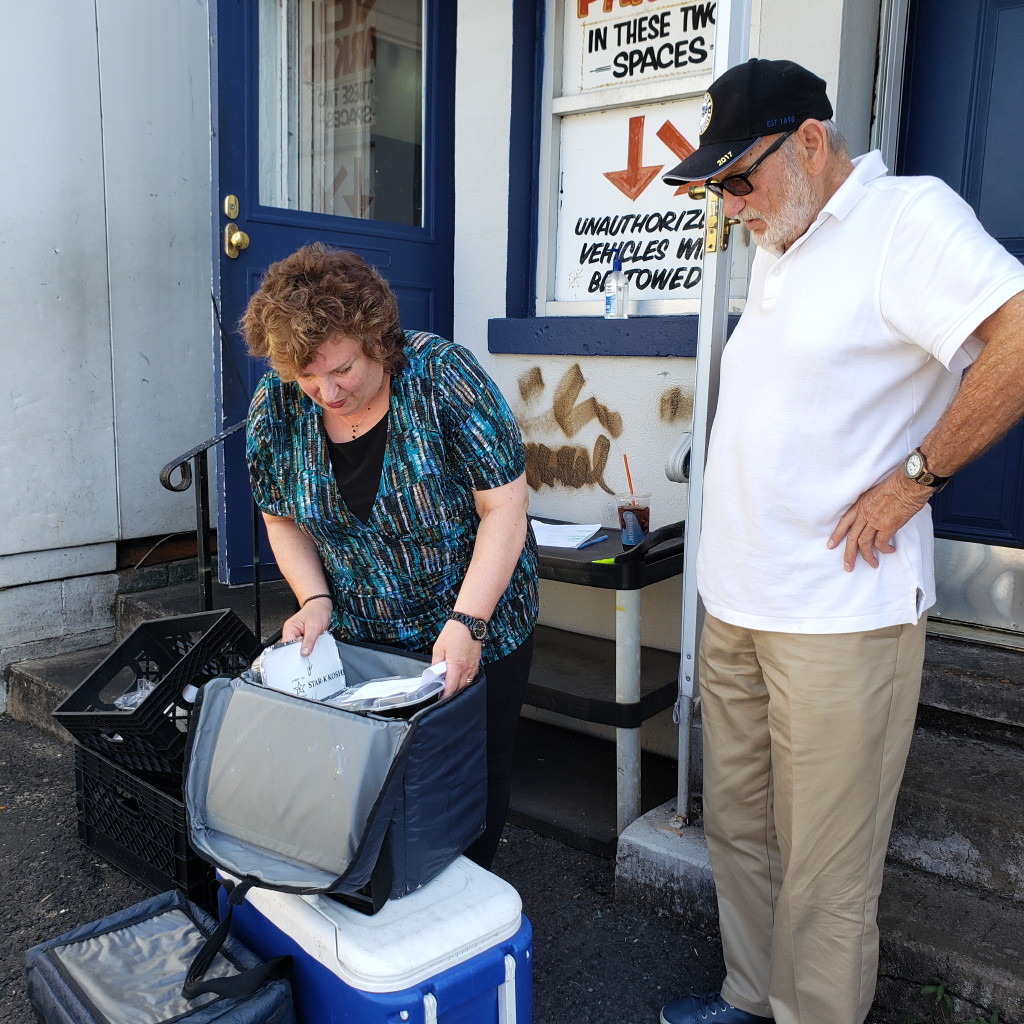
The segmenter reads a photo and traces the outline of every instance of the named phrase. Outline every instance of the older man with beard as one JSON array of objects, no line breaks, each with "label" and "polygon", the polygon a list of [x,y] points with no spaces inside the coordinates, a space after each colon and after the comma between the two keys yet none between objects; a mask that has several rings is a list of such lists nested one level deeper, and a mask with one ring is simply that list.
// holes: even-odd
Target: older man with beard
[{"label": "older man with beard", "polygon": [[720,392],[706,468],[697,584],[707,612],[700,645],[705,827],[716,885],[727,974],[720,993],[677,1000],[662,1008],[661,1024],[761,1024],[862,1024],[874,998],[878,957],[877,906],[889,833],[915,720],[924,654],[926,611],[935,600],[929,498],[955,472],[999,439],[1024,412],[1024,268],[982,229],[968,204],[937,179],[889,177],[877,151],[851,161],[820,77],[789,61],[752,60],[721,75],[704,96],[700,148],[663,179],[673,185],[703,180],[722,197],[725,215],[744,221],[758,247],[745,310],[722,358]]}]

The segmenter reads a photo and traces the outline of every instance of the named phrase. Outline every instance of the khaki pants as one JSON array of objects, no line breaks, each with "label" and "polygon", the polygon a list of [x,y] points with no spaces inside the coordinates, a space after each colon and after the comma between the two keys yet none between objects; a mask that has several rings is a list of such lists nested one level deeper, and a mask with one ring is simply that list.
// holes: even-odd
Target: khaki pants
[{"label": "khaki pants", "polygon": [[873,1001],[878,964],[877,904],[896,797],[901,782],[917,710],[924,653],[925,622],[857,633],[824,635],[774,633],[734,627],[708,616],[703,627],[700,652],[704,766],[705,829],[717,891],[727,974],[722,995],[736,1007],[787,1024],[862,1024]]}]

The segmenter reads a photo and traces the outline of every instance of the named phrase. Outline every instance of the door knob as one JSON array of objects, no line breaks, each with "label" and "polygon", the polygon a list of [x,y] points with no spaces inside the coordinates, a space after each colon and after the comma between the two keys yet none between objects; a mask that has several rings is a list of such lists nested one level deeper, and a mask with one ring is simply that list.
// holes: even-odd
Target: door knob
[{"label": "door knob", "polygon": [[224,249],[225,253],[229,258],[237,259],[240,251],[245,249],[249,246],[250,242],[249,236],[239,228],[237,224],[232,221],[225,225],[224,234]]}]

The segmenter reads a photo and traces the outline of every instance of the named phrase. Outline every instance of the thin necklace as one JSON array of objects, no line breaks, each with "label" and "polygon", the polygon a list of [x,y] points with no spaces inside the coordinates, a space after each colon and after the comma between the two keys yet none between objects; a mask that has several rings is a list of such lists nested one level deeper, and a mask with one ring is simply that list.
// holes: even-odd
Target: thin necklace
[{"label": "thin necklace", "polygon": [[346,424],[351,427],[352,431],[351,441],[356,438],[359,427],[368,414],[372,406],[382,390],[386,377],[386,371],[382,370],[382,375],[381,382],[361,417],[355,424],[351,424],[347,418],[339,412],[339,415]]}]

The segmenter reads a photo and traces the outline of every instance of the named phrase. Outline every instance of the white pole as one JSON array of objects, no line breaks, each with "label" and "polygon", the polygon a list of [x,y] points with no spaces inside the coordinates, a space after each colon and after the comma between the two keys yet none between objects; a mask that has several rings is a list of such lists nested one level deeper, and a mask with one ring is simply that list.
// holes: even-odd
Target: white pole
[{"label": "white pole", "polygon": [[[688,501],[685,535],[681,647],[679,677],[679,696],[676,707],[679,735],[677,817],[685,822],[689,819],[690,799],[690,742],[693,702],[698,687],[697,650],[703,614],[696,588],[696,557],[701,528],[704,468],[708,438],[717,403],[720,360],[727,336],[730,281],[730,253],[719,244],[703,257]],[[718,0],[716,11],[716,33],[713,78],[717,78],[731,67],[748,60],[751,0]],[[724,223],[724,213],[718,200],[709,194],[707,213],[708,221],[715,214]]]},{"label": "white pole", "polygon": [[[615,679],[616,701],[621,704],[637,705],[641,697],[641,650],[640,633],[641,611],[641,589],[616,591],[616,666]],[[641,815],[641,728],[616,728],[616,751],[617,835]]]}]

